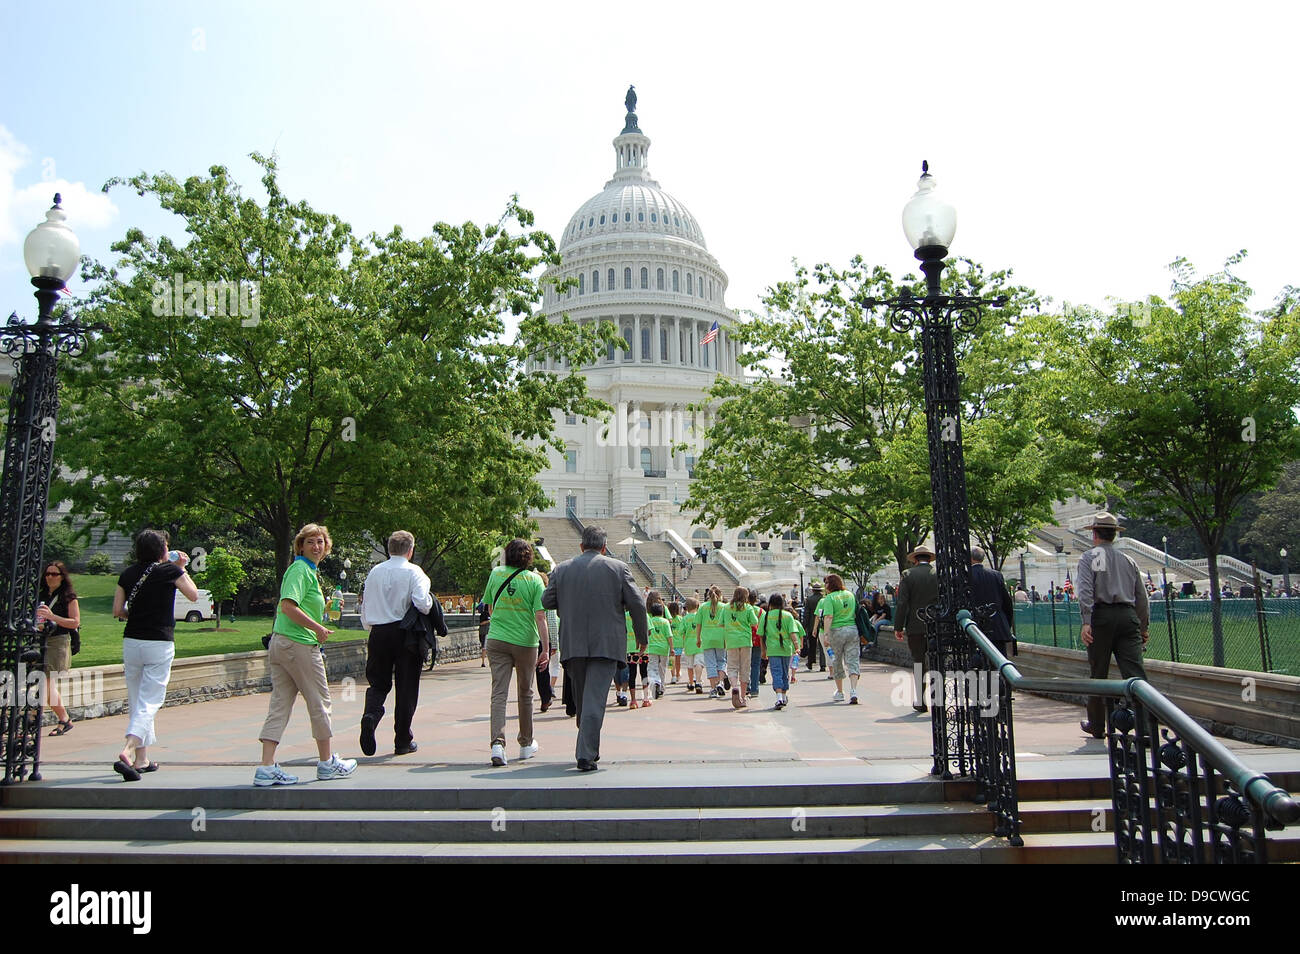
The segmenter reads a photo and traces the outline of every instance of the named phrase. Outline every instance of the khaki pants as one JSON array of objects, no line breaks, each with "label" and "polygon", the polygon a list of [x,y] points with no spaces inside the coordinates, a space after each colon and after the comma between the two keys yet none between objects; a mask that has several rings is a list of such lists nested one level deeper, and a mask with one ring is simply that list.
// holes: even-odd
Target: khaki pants
[{"label": "khaki pants", "polygon": [[485,645],[487,661],[491,673],[490,744],[505,744],[506,709],[512,671],[516,679],[519,722],[518,742],[522,747],[533,743],[533,693],[538,651],[538,647],[525,647],[489,637]]},{"label": "khaki pants", "polygon": [[332,739],[331,701],[323,658],[318,646],[297,642],[279,634],[274,634],[269,645],[268,658],[272,681],[272,690],[268,714],[259,737],[259,741],[280,742],[298,694],[302,695],[308,708],[314,741]]},{"label": "khaki pants", "polygon": [[752,647],[726,648],[727,672],[732,685],[733,691],[738,690],[742,679],[747,687],[750,674]]}]

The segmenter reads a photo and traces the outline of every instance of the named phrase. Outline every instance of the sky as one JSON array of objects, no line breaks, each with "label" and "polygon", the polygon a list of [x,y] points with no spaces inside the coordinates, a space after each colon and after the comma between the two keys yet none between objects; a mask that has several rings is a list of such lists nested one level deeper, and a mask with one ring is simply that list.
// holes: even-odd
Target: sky
[{"label": "sky", "polygon": [[261,195],[251,151],[276,154],[283,191],[348,221],[360,235],[401,225],[409,234],[427,235],[435,221],[494,223],[513,193],[554,236],[614,172],[612,139],[622,129],[626,86],[636,84],[640,127],[652,140],[648,168],[664,189],[689,207],[729,279],[728,306],[758,309],[765,288],[792,275],[792,262],[845,264],[857,253],[900,274],[914,267],[899,219],[925,158],[959,217],[952,253],[1014,272],[1016,280],[1057,301],[1096,305],[1169,293],[1169,262],[1181,255],[1211,273],[1240,248],[1250,254],[1234,271],[1253,285],[1259,309],[1300,276],[1290,257],[1300,191],[1284,164],[1295,154],[1293,50],[1300,8],[1276,3],[886,3],[844,2],[591,3],[201,2],[0,2],[0,308],[31,318],[35,309],[20,247],[58,190],[85,255],[112,262],[110,247],[130,227],[181,237],[178,221],[129,189],[100,190],[111,177],[164,171],[182,179],[224,164],[250,195]]}]

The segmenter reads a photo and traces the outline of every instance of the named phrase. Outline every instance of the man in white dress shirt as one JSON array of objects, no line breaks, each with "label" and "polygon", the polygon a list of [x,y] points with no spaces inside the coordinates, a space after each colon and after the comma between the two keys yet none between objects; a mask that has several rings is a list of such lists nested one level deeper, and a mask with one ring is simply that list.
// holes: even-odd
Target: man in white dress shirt
[{"label": "man in white dress shirt", "polygon": [[415,540],[410,532],[398,530],[388,540],[389,559],[373,568],[365,580],[361,622],[370,629],[366,673],[369,685],[365,697],[365,709],[361,722],[360,747],[366,756],[376,752],[375,729],[385,713],[384,702],[396,682],[396,699],[394,715],[395,754],[404,755],[418,750],[410,729],[417,705],[422,657],[406,648],[406,633],[399,625],[411,606],[423,613],[429,612],[433,604],[430,581],[422,569],[409,561]]}]

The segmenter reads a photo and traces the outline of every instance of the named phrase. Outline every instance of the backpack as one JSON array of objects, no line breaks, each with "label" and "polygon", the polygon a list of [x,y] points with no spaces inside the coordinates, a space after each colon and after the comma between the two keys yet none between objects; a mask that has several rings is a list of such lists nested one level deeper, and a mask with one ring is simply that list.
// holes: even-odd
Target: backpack
[{"label": "backpack", "polygon": [[871,611],[867,604],[859,602],[856,607],[854,620],[860,639],[864,641],[869,641],[872,635],[872,630],[870,625],[871,615]]}]

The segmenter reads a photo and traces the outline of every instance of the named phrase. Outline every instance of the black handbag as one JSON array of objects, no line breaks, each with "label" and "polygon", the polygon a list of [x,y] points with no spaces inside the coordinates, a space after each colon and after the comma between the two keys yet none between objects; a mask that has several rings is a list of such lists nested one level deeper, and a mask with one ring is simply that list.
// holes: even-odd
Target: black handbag
[{"label": "black handbag", "polygon": [[70,642],[70,649],[71,655],[75,655],[79,653],[81,646],[79,627],[78,629],[74,629],[69,632]]}]

